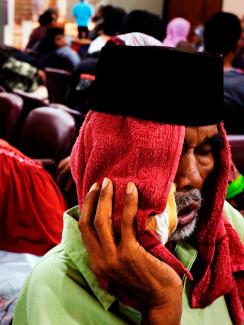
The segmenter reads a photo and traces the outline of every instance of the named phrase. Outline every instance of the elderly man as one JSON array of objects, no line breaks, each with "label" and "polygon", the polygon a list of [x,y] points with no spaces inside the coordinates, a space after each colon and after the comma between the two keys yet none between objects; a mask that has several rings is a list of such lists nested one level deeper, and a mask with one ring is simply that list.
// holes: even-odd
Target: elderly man
[{"label": "elderly man", "polygon": [[[77,207],[66,213],[62,244],[50,252],[35,269],[29,278],[21,295],[15,313],[14,324],[173,324],[241,324],[243,320],[242,298],[243,274],[243,247],[237,232],[243,236],[243,220],[239,213],[224,202],[229,172],[229,150],[221,120],[222,94],[222,59],[217,56],[191,53],[160,47],[142,47],[106,46],[101,53],[97,70],[95,110],[88,113],[72,153],[71,168],[77,187],[77,191],[81,213]],[[173,184],[176,188],[175,196],[178,227],[170,228],[173,205],[171,201]],[[196,108],[194,100],[200,96],[202,100]],[[155,77],[155,70],[159,72],[158,81]],[[146,64],[145,57],[150,61],[150,67]],[[78,223],[82,234],[81,241]],[[181,82],[185,75],[185,83]],[[110,90],[109,97],[106,90]]]}]

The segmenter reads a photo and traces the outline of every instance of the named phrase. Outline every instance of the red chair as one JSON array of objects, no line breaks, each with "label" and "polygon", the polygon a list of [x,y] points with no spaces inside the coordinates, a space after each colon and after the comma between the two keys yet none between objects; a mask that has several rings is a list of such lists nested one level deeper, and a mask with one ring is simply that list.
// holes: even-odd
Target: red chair
[{"label": "red chair", "polygon": [[67,112],[63,110],[50,107],[41,107],[31,111],[27,117],[21,130],[20,143],[21,150],[27,155],[35,159],[46,160],[53,162],[55,164],[65,157],[69,155],[76,136],[76,126],[74,118]]},{"label": "red chair", "polygon": [[10,141],[13,135],[18,120],[23,109],[23,101],[19,96],[12,94],[2,92],[1,94],[0,92],[0,137],[6,140]]},{"label": "red chair", "polygon": [[71,79],[71,73],[67,71],[63,70],[56,69],[50,68],[46,68],[45,70],[46,76],[47,82],[46,80],[48,91],[49,97],[49,101],[52,103],[58,103],[65,104],[66,102],[68,92],[70,87]]},{"label": "red chair", "polygon": [[244,135],[228,135],[228,139],[231,147],[232,158],[239,171],[243,174],[244,174]]}]

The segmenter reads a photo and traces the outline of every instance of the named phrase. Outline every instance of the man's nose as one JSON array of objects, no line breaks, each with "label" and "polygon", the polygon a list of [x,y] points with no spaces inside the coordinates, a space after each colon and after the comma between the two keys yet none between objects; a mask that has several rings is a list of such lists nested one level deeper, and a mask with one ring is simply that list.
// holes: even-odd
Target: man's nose
[{"label": "man's nose", "polygon": [[175,180],[177,190],[201,189],[203,184],[203,180],[200,173],[198,164],[194,155],[190,153],[186,153],[181,156]]}]

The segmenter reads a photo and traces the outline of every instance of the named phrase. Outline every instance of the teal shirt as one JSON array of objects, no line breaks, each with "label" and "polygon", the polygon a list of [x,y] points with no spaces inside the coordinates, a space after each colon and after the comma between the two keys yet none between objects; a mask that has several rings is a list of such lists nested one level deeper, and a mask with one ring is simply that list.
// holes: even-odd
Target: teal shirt
[{"label": "teal shirt", "polygon": [[93,7],[89,4],[85,2],[80,2],[74,6],[72,10],[72,14],[75,18],[78,26],[81,27],[88,27],[88,25],[92,16],[94,15],[94,11]]},{"label": "teal shirt", "polygon": [[[115,325],[124,324],[140,324],[141,318],[141,314],[136,310],[120,303],[118,300],[99,287],[95,276],[88,267],[88,258],[86,250],[82,242],[78,226],[79,212],[79,208],[77,207],[68,211],[64,216],[64,230],[61,244],[57,246],[49,252],[33,270],[27,280],[18,300],[13,321],[13,325],[87,325],[95,324],[104,325],[111,324]],[[194,309],[190,308],[188,300],[191,283],[184,277],[183,310],[181,325],[214,325],[218,324],[231,325],[232,323],[226,306],[224,297],[218,298],[214,303],[203,309]],[[191,268],[197,256],[197,252],[190,244],[185,241],[177,242],[175,254],[188,269]],[[225,212],[234,228],[238,230],[240,237],[244,239],[243,217],[227,203],[225,206]]]}]

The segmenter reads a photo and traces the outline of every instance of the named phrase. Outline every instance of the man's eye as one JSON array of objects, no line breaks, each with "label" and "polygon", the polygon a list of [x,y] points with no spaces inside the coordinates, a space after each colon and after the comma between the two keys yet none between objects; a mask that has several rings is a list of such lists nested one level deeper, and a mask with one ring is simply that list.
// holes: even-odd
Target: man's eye
[{"label": "man's eye", "polygon": [[204,156],[211,154],[212,154],[212,146],[210,145],[205,145],[207,146],[203,146],[195,149],[195,153],[199,155],[206,155]]}]

